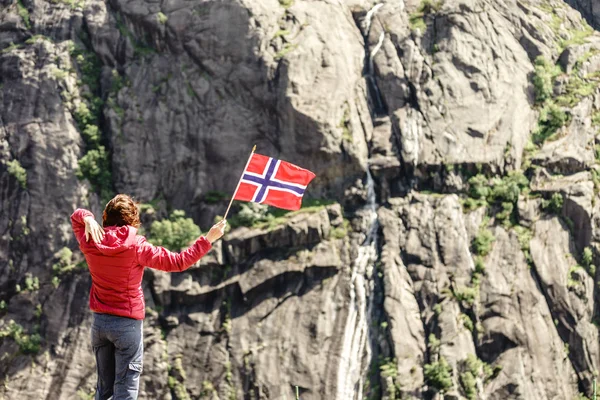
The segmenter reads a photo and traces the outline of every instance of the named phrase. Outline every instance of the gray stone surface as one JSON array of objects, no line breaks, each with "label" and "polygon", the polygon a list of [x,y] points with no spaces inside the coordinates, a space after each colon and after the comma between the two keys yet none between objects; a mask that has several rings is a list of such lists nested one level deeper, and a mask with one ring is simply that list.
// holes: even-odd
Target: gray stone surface
[{"label": "gray stone surface", "polygon": [[[79,107],[96,97],[103,101],[99,114],[100,141],[110,151],[111,188],[155,205],[153,212],[143,216],[146,225],[182,208],[206,231],[228,201],[211,199],[216,193],[231,194],[253,144],[260,153],[288,160],[316,172],[306,197],[334,200],[337,204],[289,215],[268,225],[233,229],[201,262],[180,275],[147,270],[143,286],[148,308],[145,323],[145,367],[141,383],[140,399],[290,399],[298,386],[302,399],[442,399],[428,369],[445,359],[450,367],[445,399],[573,399],[582,391],[589,397],[599,361],[595,273],[583,260],[584,249],[589,248],[595,266],[600,249],[597,154],[600,99],[596,85],[574,107],[564,107],[570,121],[554,137],[533,150],[527,147],[541,112],[532,83],[535,59],[540,55],[564,67],[554,88],[563,95],[576,78],[596,80],[600,65],[598,33],[588,36],[579,12],[559,0],[527,1],[456,0],[434,1],[424,15],[422,1],[249,0],[152,2],[139,0],[80,1],[0,0],[0,399],[88,399],[95,382],[94,361],[89,346],[88,277],[67,220],[74,207],[86,206],[100,218],[102,202],[89,181],[76,178],[78,162],[88,149],[75,117]],[[531,185],[519,194],[512,218],[501,224],[496,216],[503,204],[492,195],[468,212],[469,178],[479,173],[492,177],[522,168]],[[65,247],[72,250],[71,270],[58,276],[53,269]],[[494,236],[488,254],[476,254],[474,244],[487,228]],[[587,19],[597,25],[593,2],[571,0]],[[40,352],[24,353],[23,341],[40,333]],[[469,371],[469,358],[477,357],[495,372]],[[97,57],[99,65],[88,65],[72,49]],[[22,185],[15,173],[15,159],[27,173]],[[564,202],[554,211],[548,200],[558,193]],[[11,319],[23,327],[22,333],[8,332]]]}]

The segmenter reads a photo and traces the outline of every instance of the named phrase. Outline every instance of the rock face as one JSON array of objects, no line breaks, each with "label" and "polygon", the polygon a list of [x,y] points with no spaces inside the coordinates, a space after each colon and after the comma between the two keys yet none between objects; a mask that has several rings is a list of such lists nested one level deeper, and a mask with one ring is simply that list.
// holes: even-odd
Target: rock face
[{"label": "rock face", "polygon": [[259,152],[304,166],[317,173],[306,197],[328,201],[284,216],[272,212],[261,222],[235,227],[199,264],[178,275],[146,270],[143,287],[147,303],[144,370],[140,388],[141,399],[291,399],[299,391],[301,399],[568,399],[591,396],[599,361],[596,265],[600,248],[599,188],[600,38],[584,21],[598,27],[595,2],[458,0],[348,1],[264,0],[146,2],[141,0],[0,0],[0,361],[0,399],[51,399],[92,398],[96,376],[89,340],[90,313],[87,306],[90,279],[71,232],[68,215],[78,206],[90,208],[99,219],[105,199],[118,192],[131,193],[143,203],[145,228],[180,208],[205,230],[225,208],[253,144]]}]

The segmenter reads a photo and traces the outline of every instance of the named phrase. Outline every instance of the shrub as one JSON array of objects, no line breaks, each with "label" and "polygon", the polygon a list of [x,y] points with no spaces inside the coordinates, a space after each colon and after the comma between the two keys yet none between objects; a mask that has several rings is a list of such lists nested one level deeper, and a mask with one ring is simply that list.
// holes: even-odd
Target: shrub
[{"label": "shrub", "polygon": [[473,240],[472,246],[475,254],[481,256],[486,256],[491,251],[492,245],[495,240],[495,238],[490,230],[489,231],[485,225],[479,228],[477,236]]},{"label": "shrub", "polygon": [[198,238],[201,234],[200,229],[191,218],[186,218],[184,211],[178,210],[174,210],[168,218],[160,221],[154,221],[151,226],[148,240],[155,245],[162,246],[174,251],[178,251],[188,246],[190,242]]},{"label": "shrub", "polygon": [[431,353],[437,353],[439,350],[441,343],[439,339],[432,333],[428,336],[428,347]]},{"label": "shrub", "polygon": [[466,303],[468,307],[472,307],[475,302],[476,298],[478,294],[478,287],[463,287],[457,289],[453,291],[454,296],[457,301]]},{"label": "shrub", "polygon": [[553,194],[549,200],[543,200],[542,203],[542,208],[548,212],[554,213],[555,214],[559,214],[562,210],[564,200],[562,195],[558,192],[557,192]]},{"label": "shrub", "polygon": [[204,197],[204,201],[208,204],[216,204],[226,200],[228,200],[229,196],[226,193],[218,191],[208,191]]},{"label": "shrub", "polygon": [[476,380],[471,372],[468,371],[461,374],[459,378],[464,391],[466,396],[468,400],[475,400],[477,392],[476,387]]},{"label": "shrub", "polygon": [[469,179],[468,184],[469,182],[469,194],[471,198],[478,199],[485,199],[490,195],[491,189],[487,177],[482,174],[477,174]]},{"label": "shrub", "polygon": [[87,179],[90,183],[96,192],[100,193],[102,200],[108,200],[112,195],[112,179],[110,169],[109,155],[108,154],[103,146],[99,146],[98,149],[88,151],[78,162],[78,168],[75,175],[80,179]]},{"label": "shrub", "polygon": [[441,357],[439,361],[424,365],[424,371],[425,379],[428,384],[432,386],[438,391],[445,392],[452,387],[452,380],[451,373],[452,371],[445,358]]},{"label": "shrub", "polygon": [[160,24],[164,25],[168,21],[168,17],[163,13],[162,12],[158,12],[157,16],[157,20]]},{"label": "shrub", "polygon": [[553,64],[542,56],[538,56],[535,61],[535,66],[533,80],[534,89],[535,89],[536,102],[542,103],[546,100],[551,98],[553,94],[553,86],[555,77],[561,74],[562,72],[559,66]]},{"label": "shrub", "polygon": [[31,335],[25,334],[23,328],[20,324],[16,324],[14,320],[10,320],[7,326],[6,326],[0,330],[0,339],[8,337],[12,338],[19,346],[21,352],[25,354],[34,354],[38,353],[40,348],[41,338],[39,334],[35,333]]},{"label": "shrub", "polygon": [[233,228],[240,226],[245,226],[250,227],[256,224],[256,223],[266,221],[268,212],[268,206],[266,205],[255,203],[243,203],[240,208],[240,211],[233,217],[228,220]]},{"label": "shrub", "polygon": [[553,103],[549,103],[541,109],[538,124],[538,128],[533,132],[532,137],[533,142],[537,145],[541,144],[545,141],[552,138],[557,131],[568,123],[571,117],[559,106]]},{"label": "shrub", "polygon": [[518,201],[519,195],[523,190],[529,187],[529,181],[521,171],[512,171],[501,179],[496,179],[493,183],[491,194],[492,199],[497,202],[509,202],[514,203]]},{"label": "shrub", "polygon": [[8,173],[14,177],[19,183],[22,188],[26,188],[27,174],[26,170],[22,167],[18,160],[14,159],[5,163],[8,169]]}]

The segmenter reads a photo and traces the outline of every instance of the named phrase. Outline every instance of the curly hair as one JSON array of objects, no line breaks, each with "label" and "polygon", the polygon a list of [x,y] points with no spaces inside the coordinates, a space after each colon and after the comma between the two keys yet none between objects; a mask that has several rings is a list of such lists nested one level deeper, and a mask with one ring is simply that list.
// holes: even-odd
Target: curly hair
[{"label": "curly hair", "polygon": [[108,202],[103,212],[103,227],[112,226],[119,226],[130,225],[136,228],[141,226],[138,209],[138,203],[133,200],[130,196],[123,194],[118,194]]}]

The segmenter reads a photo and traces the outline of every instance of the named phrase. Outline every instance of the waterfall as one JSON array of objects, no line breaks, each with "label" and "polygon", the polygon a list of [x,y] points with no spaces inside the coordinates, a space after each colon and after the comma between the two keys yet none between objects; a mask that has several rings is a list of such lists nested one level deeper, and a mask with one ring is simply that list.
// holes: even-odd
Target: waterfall
[{"label": "waterfall", "polygon": [[363,29],[362,30],[365,46],[365,70],[364,75],[366,79],[370,98],[373,104],[372,105],[375,116],[380,115],[387,115],[387,111],[374,75],[374,69],[373,60],[375,56],[380,49],[383,43],[386,34],[382,31],[380,35],[377,43],[373,50],[369,51],[369,38],[372,21],[372,19],[376,13],[383,5],[382,3],[377,4],[368,11],[362,24]]},{"label": "waterfall", "polygon": [[373,179],[367,168],[367,203],[363,210],[367,217],[369,227],[364,242],[358,250],[358,254],[352,265],[352,271],[350,285],[350,299],[347,318],[344,332],[340,364],[338,368],[336,400],[362,400],[363,384],[371,358],[371,344],[369,340],[369,324],[371,319],[372,303],[373,276],[374,264],[377,258],[377,242],[378,222],[376,210],[377,206]]}]

